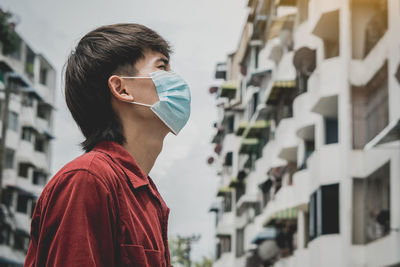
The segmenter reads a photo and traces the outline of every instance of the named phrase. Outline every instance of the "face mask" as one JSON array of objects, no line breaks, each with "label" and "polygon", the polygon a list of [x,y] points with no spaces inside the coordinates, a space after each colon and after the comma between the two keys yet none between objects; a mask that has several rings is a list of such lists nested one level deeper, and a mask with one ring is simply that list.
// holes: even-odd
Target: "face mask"
[{"label": "face mask", "polygon": [[155,72],[150,73],[150,77],[131,77],[123,76],[120,78],[135,79],[152,79],[156,89],[159,99],[160,100],[152,105],[150,105],[133,101],[124,101],[130,103],[149,107],[170,129],[176,136],[187,122],[190,115],[190,108],[191,96],[188,84],[177,74],[175,72],[159,70]]}]

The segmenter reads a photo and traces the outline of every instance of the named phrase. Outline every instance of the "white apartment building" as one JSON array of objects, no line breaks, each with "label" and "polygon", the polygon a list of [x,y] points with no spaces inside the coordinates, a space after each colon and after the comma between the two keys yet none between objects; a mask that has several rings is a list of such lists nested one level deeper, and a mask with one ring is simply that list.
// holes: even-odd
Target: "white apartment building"
[{"label": "white apartment building", "polygon": [[[1,203],[0,254],[0,266],[23,266],[29,243],[30,223],[35,204],[50,175],[51,147],[51,142],[53,138],[53,123],[56,80],[56,71],[43,55],[34,51],[20,36],[18,50],[10,54],[0,53],[0,102],[0,107],[4,105],[4,89],[6,85],[13,90],[9,103],[8,126],[6,137],[6,153],[2,184],[3,192],[3,198]],[[0,51],[3,51],[1,42]]]},{"label": "white apartment building", "polygon": [[217,64],[215,76],[219,85],[210,88],[210,93],[216,94],[218,110],[215,135],[212,140],[215,145],[214,165],[221,182],[214,204],[209,210],[216,213],[216,248],[215,267],[264,266],[288,267],[297,266],[391,266],[400,266],[400,39],[400,2],[389,0],[248,0],[249,15],[244,25],[237,51],[227,56],[226,62]]}]

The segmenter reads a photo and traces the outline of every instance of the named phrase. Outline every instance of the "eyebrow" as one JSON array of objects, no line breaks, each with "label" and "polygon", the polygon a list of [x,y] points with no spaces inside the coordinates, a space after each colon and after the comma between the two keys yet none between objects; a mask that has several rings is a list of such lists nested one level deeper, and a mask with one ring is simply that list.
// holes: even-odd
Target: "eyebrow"
[{"label": "eyebrow", "polygon": [[169,63],[169,60],[167,58],[163,57],[159,57],[156,61],[157,62],[162,62],[166,65],[170,64]]}]

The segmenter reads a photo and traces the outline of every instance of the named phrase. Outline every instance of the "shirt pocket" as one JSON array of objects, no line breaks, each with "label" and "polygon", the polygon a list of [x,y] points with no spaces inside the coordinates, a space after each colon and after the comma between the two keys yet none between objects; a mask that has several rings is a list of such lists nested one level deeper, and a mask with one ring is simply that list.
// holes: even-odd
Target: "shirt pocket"
[{"label": "shirt pocket", "polygon": [[133,267],[131,266],[138,267],[161,267],[165,265],[163,265],[161,251],[155,250],[146,249],[141,245],[124,244],[120,244],[121,254],[121,261],[123,267]]}]

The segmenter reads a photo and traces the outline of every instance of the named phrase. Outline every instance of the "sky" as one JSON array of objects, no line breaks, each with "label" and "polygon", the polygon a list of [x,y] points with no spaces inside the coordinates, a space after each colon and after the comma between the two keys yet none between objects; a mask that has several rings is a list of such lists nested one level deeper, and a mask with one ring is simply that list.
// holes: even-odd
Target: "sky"
[{"label": "sky", "polygon": [[91,30],[102,25],[117,23],[140,23],[153,29],[172,44],[174,52],[171,58],[171,68],[184,77],[190,86],[192,95],[191,117],[183,130],[176,136],[168,134],[164,142],[163,150],[159,156],[150,174],[165,201],[171,210],[168,225],[169,236],[182,235],[201,234],[201,239],[193,246],[192,255],[195,260],[199,260],[203,256],[213,257],[214,251],[214,214],[207,211],[215,198],[219,179],[214,168],[206,163],[208,156],[213,155],[213,148],[210,142],[215,130],[212,126],[217,117],[214,98],[208,92],[208,88],[215,82],[213,78],[216,63],[225,60],[226,56],[237,48],[240,35],[247,15],[246,0],[116,0],[112,1],[100,0],[70,0],[66,1],[54,0],[0,0],[0,7],[17,15],[18,20],[17,31],[35,52],[43,54],[57,70],[56,107],[54,122],[56,140],[53,141],[52,156],[52,174],[74,158],[83,153],[78,145],[83,139],[65,104],[62,82],[62,68],[69,54],[81,37]]}]

